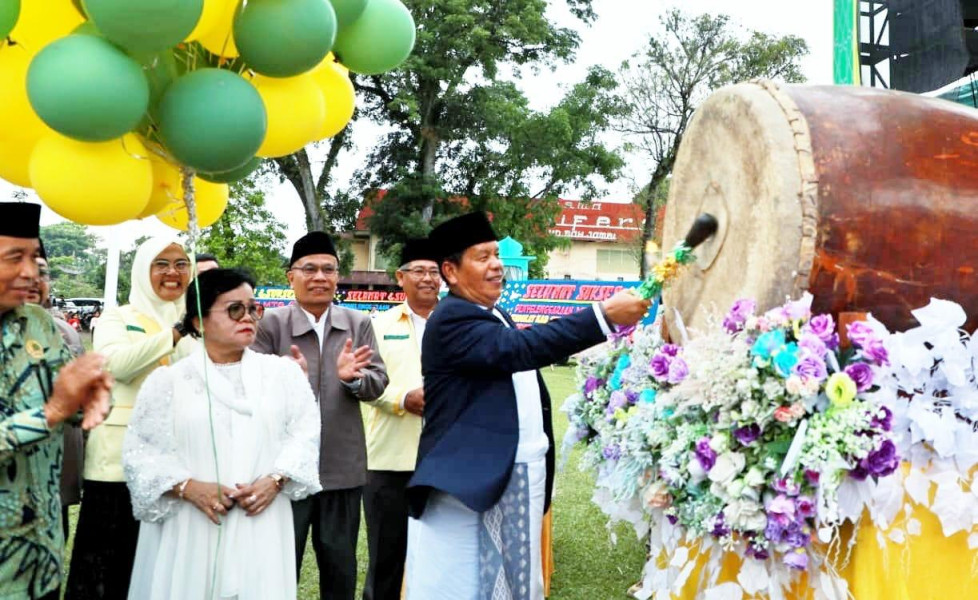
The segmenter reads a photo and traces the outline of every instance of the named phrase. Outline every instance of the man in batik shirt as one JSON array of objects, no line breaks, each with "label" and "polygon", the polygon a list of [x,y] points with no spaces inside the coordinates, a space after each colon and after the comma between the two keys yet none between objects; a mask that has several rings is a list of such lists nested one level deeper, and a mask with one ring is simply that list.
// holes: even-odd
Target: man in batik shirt
[{"label": "man in batik shirt", "polygon": [[91,353],[69,363],[70,353],[52,319],[42,307],[25,304],[38,272],[35,260],[39,254],[39,206],[25,203],[0,203],[0,310],[0,598],[57,599],[61,577],[63,544],[60,503],[60,477],[62,454],[62,423],[84,409],[83,428],[89,428],[101,422],[108,409],[111,378],[102,368],[104,360]]}]

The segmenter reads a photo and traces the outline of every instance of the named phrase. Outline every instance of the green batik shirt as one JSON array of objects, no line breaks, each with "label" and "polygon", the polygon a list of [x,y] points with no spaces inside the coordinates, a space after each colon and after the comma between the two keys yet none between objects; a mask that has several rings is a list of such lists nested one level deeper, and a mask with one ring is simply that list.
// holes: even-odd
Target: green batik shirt
[{"label": "green batik shirt", "polygon": [[42,410],[56,374],[71,355],[51,317],[41,307],[26,305],[0,314],[0,451],[0,598],[36,598],[59,588],[62,570],[63,539],[59,490],[62,461],[62,438],[60,425],[50,429]]}]

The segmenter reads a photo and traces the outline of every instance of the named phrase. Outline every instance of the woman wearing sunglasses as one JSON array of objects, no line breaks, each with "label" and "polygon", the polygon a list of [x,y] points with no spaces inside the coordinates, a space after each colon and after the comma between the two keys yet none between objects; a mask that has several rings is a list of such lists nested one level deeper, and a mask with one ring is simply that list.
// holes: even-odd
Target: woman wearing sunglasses
[{"label": "woman wearing sunglasses", "polygon": [[68,600],[106,599],[117,600],[126,597],[138,537],[139,523],[134,519],[121,461],[123,440],[138,393],[149,374],[159,367],[179,359],[193,351],[196,344],[174,325],[184,313],[184,297],[190,277],[190,261],[185,250],[170,237],[160,237],[146,240],[137,248],[131,271],[131,288],[128,305],[106,310],[93,337],[93,348],[107,358],[106,368],[117,381],[112,391],[112,409],[104,423],[90,432],[86,442],[83,475],[83,499],[75,539],[66,596]]},{"label": "woman wearing sunglasses", "polygon": [[202,349],[172,366],[155,371],[143,386],[124,442],[123,463],[136,517],[142,521],[128,598],[143,600],[234,598],[238,600],[296,598],[294,535],[291,501],[319,491],[319,412],[306,377],[294,360],[250,351],[263,310],[254,298],[254,282],[245,274],[228,268],[203,272],[187,294],[186,328],[203,339]]}]

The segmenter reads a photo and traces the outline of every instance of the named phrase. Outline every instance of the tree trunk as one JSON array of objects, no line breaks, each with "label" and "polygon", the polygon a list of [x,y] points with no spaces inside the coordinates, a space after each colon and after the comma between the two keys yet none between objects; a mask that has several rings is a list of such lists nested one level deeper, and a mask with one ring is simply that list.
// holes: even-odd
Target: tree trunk
[{"label": "tree trunk", "polygon": [[[423,183],[427,184],[435,179],[435,171],[437,152],[439,141],[437,133],[434,127],[422,127],[421,160],[421,174]],[[430,224],[433,215],[435,199],[432,197],[427,199],[422,209],[422,218],[425,222]]]},{"label": "tree trunk", "polygon": [[306,150],[302,149],[292,155],[272,159],[278,167],[283,176],[292,184],[302,202],[306,218],[307,231],[325,230],[326,221],[321,206],[321,201],[317,192],[314,177],[311,170],[311,164]]}]

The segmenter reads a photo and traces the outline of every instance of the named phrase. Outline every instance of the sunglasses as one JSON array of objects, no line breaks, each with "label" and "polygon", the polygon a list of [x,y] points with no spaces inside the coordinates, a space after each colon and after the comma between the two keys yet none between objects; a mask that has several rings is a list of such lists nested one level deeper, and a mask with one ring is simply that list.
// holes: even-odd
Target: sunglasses
[{"label": "sunglasses", "polygon": [[238,300],[227,305],[225,309],[230,319],[237,322],[243,320],[246,314],[250,316],[254,321],[258,321],[262,319],[264,312],[264,305],[257,303],[246,304]]}]

